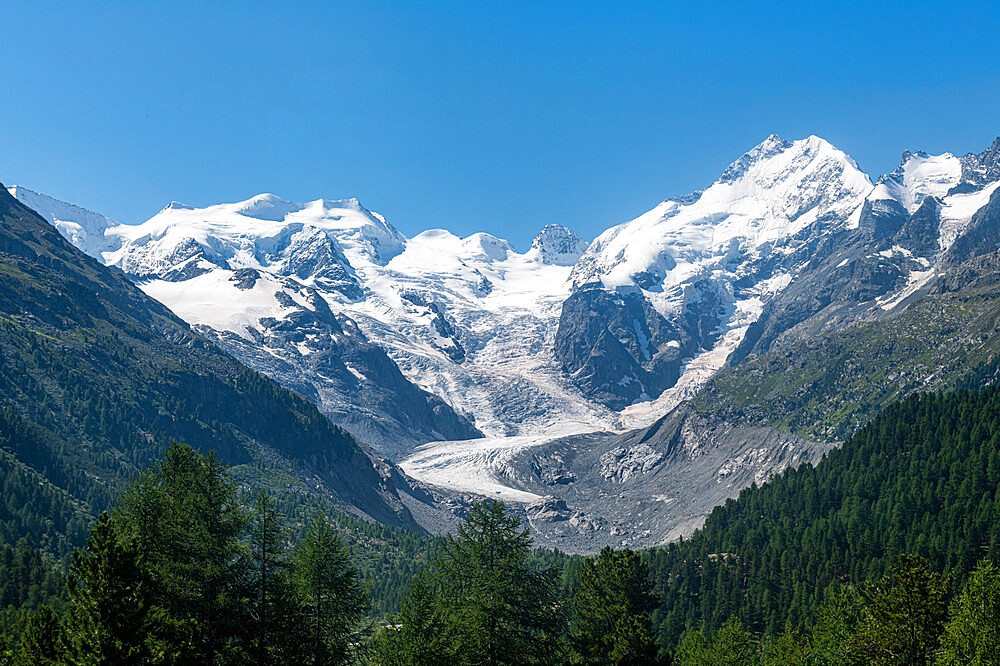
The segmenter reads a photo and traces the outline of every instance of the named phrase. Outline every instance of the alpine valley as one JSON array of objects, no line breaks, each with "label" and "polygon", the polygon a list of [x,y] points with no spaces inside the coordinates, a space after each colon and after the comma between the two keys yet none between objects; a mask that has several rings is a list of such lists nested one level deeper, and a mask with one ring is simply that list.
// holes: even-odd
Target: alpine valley
[{"label": "alpine valley", "polygon": [[[265,395],[268,407],[227,444],[234,459],[264,461],[318,488],[351,513],[438,533],[450,527],[474,497],[503,498],[526,517],[538,544],[589,554],[605,545],[647,547],[689,536],[715,507],[786,469],[817,461],[890,404],[916,391],[984,387],[995,379],[1000,361],[1000,138],[982,153],[959,156],[906,151],[896,169],[873,180],[848,155],[816,136],[790,142],[772,135],[733,162],[704,190],[670,198],[588,243],[567,227],[548,223],[523,252],[487,232],[462,238],[439,228],[408,238],[354,198],[293,203],[271,194],[200,208],[173,202],[141,224],[125,224],[18,186],[7,188],[3,252],[35,253],[115,290],[117,301],[96,296],[106,314],[92,333],[143,348],[147,357],[176,359],[151,373],[172,373],[222,402]],[[58,338],[69,311],[58,321],[11,303],[2,314],[5,327]],[[46,276],[29,275],[16,261],[5,263],[4,276],[36,295],[60,289]],[[315,431],[302,446],[266,429],[293,413]],[[171,433],[151,416],[135,429],[158,442]],[[36,225],[32,209],[95,263]],[[323,437],[335,443],[336,462],[314,448]],[[175,434],[197,439],[200,426],[193,421]],[[302,395],[337,427],[312,422],[314,411]],[[36,361],[37,392],[49,385]],[[94,475],[112,463],[94,458]],[[154,343],[150,326],[171,341]]]}]

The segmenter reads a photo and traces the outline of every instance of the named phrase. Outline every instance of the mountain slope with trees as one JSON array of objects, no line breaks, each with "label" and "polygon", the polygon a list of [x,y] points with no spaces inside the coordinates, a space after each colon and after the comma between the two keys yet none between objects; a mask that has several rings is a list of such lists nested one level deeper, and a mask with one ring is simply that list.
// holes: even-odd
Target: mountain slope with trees
[{"label": "mountain slope with trees", "polygon": [[37,511],[51,520],[29,520],[36,528],[9,528],[3,537],[11,542],[25,536],[30,544],[64,554],[69,544],[79,545],[85,527],[142,467],[155,460],[173,439],[203,450],[215,450],[228,465],[262,462],[284,469],[342,509],[392,525],[417,526],[394,493],[394,475],[304,399],[245,367],[198,335],[162,305],[147,297],[119,272],[103,266],[67,243],[52,226],[0,188],[0,419],[3,468],[18,488],[37,483],[44,489],[22,504],[25,512]]},{"label": "mountain slope with trees", "polygon": [[649,552],[650,565],[659,582],[662,596],[657,618],[661,645],[675,645],[685,630],[696,628],[715,633],[730,617],[737,617],[748,630],[775,636],[787,626],[800,628],[815,620],[817,609],[841,583],[861,583],[878,579],[903,555],[913,553],[926,559],[931,569],[949,577],[957,590],[981,557],[1000,562],[1000,388],[994,387],[978,392],[918,394],[893,405],[815,466],[805,465],[742,492],[738,498],[716,508],[691,539]]}]

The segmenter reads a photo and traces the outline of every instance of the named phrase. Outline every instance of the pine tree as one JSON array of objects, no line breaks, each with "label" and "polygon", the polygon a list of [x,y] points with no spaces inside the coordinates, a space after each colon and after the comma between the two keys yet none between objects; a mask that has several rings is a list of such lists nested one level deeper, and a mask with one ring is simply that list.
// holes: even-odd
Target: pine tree
[{"label": "pine tree", "polygon": [[318,514],[311,523],[304,537],[295,547],[291,562],[293,582],[303,608],[304,633],[307,637],[306,643],[307,663],[318,665],[342,664],[347,660],[349,643],[354,635],[354,629],[365,613],[367,594],[338,535],[322,514]]},{"label": "pine tree", "polygon": [[421,666],[427,664],[446,666],[459,663],[454,644],[447,639],[445,619],[439,605],[438,591],[429,573],[425,570],[414,576],[409,585],[398,616],[390,626],[385,627],[377,634],[374,646],[376,663],[386,666]]},{"label": "pine tree", "polygon": [[259,666],[296,662],[301,650],[302,618],[291,588],[288,569],[288,560],[284,542],[284,531],[280,525],[274,499],[262,492],[254,499],[249,527],[249,571],[246,594],[250,601],[252,622],[251,651],[254,662]]},{"label": "pine tree", "polygon": [[817,614],[817,619],[812,627],[810,639],[810,646],[814,661],[819,664],[845,664],[864,663],[863,657],[852,653],[855,633],[861,620],[863,609],[862,599],[853,587],[845,587],[836,592],[830,592]]},{"label": "pine tree", "polygon": [[587,559],[581,569],[578,586],[572,601],[575,613],[574,644],[585,664],[649,664],[655,661],[657,649],[653,639],[650,613],[659,605],[646,566],[635,552],[628,550],[615,551],[605,546],[596,559]]},{"label": "pine tree", "polygon": [[985,559],[975,569],[966,584],[961,595],[952,605],[950,616],[941,640],[941,650],[936,663],[945,666],[957,666],[962,665],[985,666],[1000,664],[1000,569]]},{"label": "pine tree", "polygon": [[677,649],[674,662],[678,666],[751,666],[755,661],[759,650],[757,642],[750,633],[746,631],[738,619],[731,618],[722,625],[710,643],[699,629],[690,631],[684,635]]},{"label": "pine tree", "polygon": [[148,619],[150,607],[144,576],[134,546],[121,544],[107,514],[101,514],[84,551],[74,551],[67,587],[72,606],[66,625],[66,663],[76,666],[97,666],[131,665],[145,663],[150,657],[146,636],[150,629]]},{"label": "pine tree", "polygon": [[764,644],[761,663],[765,666],[798,666],[813,663],[814,652],[807,637],[800,634],[788,626],[782,633]]},{"label": "pine tree", "polygon": [[858,590],[864,601],[860,626],[854,638],[850,642],[853,653],[862,655],[868,664],[910,664],[922,666],[932,663],[947,614],[948,582],[930,571],[926,561],[916,556],[904,554],[885,577],[872,586],[864,586]]},{"label": "pine tree", "polygon": [[36,610],[29,616],[24,629],[17,654],[13,661],[13,666],[54,666],[62,662],[63,650],[60,624],[58,616],[47,606],[42,606]]}]

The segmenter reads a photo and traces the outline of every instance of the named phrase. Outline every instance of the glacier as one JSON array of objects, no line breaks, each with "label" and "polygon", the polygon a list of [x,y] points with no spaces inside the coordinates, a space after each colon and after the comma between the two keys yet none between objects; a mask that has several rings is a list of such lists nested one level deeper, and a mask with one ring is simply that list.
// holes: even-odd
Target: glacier
[{"label": "glacier", "polygon": [[[269,193],[238,202],[199,207],[172,202],[144,223],[124,224],[17,186],[10,193],[37,210],[83,251],[131,276],[140,288],[252,366],[309,396],[350,430],[399,463],[407,473],[438,488],[551,506],[511,463],[560,438],[651,427],[690,398],[724,365],[788,339],[814,310],[798,310],[819,284],[839,284],[863,268],[882,282],[860,305],[841,306],[830,326],[902,307],[929,286],[1000,184],[1000,140],[979,156],[905,152],[897,169],[873,182],[847,154],[815,135],[791,142],[772,135],[730,164],[716,181],[700,191],[668,198],[637,218],[610,227],[590,243],[560,224],[545,225],[525,252],[488,232],[459,237],[441,228],[406,237],[381,215],[352,198],[291,202]],[[602,463],[613,467],[633,454],[627,451]],[[634,473],[608,468],[608,479]],[[420,405],[397,410],[399,400]],[[750,479],[768,472],[759,464]]]}]

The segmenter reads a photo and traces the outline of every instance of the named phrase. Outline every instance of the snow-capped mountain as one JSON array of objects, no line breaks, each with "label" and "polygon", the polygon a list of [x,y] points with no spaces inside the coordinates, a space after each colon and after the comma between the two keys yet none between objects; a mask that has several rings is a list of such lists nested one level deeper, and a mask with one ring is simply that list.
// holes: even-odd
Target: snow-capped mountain
[{"label": "snow-capped mountain", "polygon": [[106,237],[107,230],[119,227],[118,223],[108,217],[19,186],[7,187],[8,192],[26,206],[42,214],[45,219],[59,230],[61,234],[79,249],[92,256],[99,257],[104,253],[120,245],[115,239]]},{"label": "snow-capped mountain", "polygon": [[[87,239],[101,234],[102,244],[85,246],[99,259],[130,274],[143,289],[242,360],[317,401],[335,421],[393,456],[423,441],[477,437],[479,432],[465,415],[470,415],[481,430],[495,434],[593,430],[612,422],[614,416],[600,405],[592,405],[565,379],[550,354],[559,310],[569,291],[569,271],[587,246],[574,232],[557,225],[546,226],[523,255],[507,242],[483,232],[462,239],[444,230],[429,230],[408,240],[378,214],[367,210],[354,199],[292,203],[267,193],[242,202],[195,208],[172,202],[144,224],[87,228]],[[40,212],[50,220],[60,220],[58,202],[35,199]],[[422,387],[423,402],[399,396],[404,382]],[[392,364],[358,361],[380,349],[388,353]],[[378,401],[363,389],[394,387]],[[346,352],[366,348],[366,356]]]},{"label": "snow-capped mountain", "polygon": [[769,301],[792,281],[802,265],[811,259],[816,240],[847,224],[873,186],[849,156],[816,136],[791,143],[773,135],[731,164],[717,181],[705,190],[667,200],[642,216],[604,232],[591,245],[573,270],[574,293],[564,306],[555,349],[566,370],[590,397],[616,409],[657,398],[680,381],[689,393],[724,363]]},{"label": "snow-capped mountain", "polygon": [[1000,139],[984,152],[960,157],[906,151],[898,167],[873,183],[848,155],[816,136],[790,142],[773,135],[735,161],[708,188],[663,202],[634,220],[610,228],[589,244],[563,226],[547,224],[523,254],[504,239],[482,232],[463,238],[438,228],[408,238],[353,198],[294,203],[266,193],[241,202],[196,208],[173,202],[143,224],[126,225],[21,188],[9,188],[83,250],[128,274],[145,291],[244,362],[314,400],[333,420],[395,459],[410,476],[453,492],[504,497],[523,505],[543,543],[584,550],[601,543],[648,545],[689,532],[716,503],[792,463],[817,459],[833,444],[700,415],[679,403],[697,393],[722,367],[859,323],[891,318],[934,290],[938,275],[957,280],[965,261],[1000,248]]},{"label": "snow-capped mountain", "polygon": [[[247,268],[313,289],[338,313],[356,321],[362,334],[388,352],[409,379],[463,413],[471,415],[481,431],[510,435],[524,428],[544,428],[557,423],[563,428],[588,429],[604,424],[602,410],[593,408],[563,380],[549,352],[560,305],[570,291],[567,278],[583,244],[568,228],[548,227],[526,253],[520,254],[506,241],[481,232],[462,239],[444,230],[428,230],[408,240],[376,213],[369,212],[354,200],[295,204],[264,194],[244,202],[195,209],[172,204],[144,224],[114,232],[125,240],[119,250],[104,256],[105,261],[140,279],[145,290],[202,326],[247,337],[270,328],[270,320],[287,316],[274,301],[263,307],[248,295],[225,297],[219,285],[231,283],[231,273]],[[454,431],[440,433],[439,439],[465,439]],[[376,442],[384,450],[393,451],[388,443]],[[305,355],[302,348],[284,351]],[[222,299],[230,305],[214,307]]]},{"label": "snow-capped mountain", "polygon": [[359,279],[349,260],[377,265],[402,250],[404,240],[390,225],[352,200],[292,204],[267,194],[243,202],[195,209],[173,202],[142,225],[121,225],[99,215],[14,186],[10,193],[35,209],[70,240],[106,264],[123,269],[147,294],[164,303],[197,330],[249,365],[315,401],[332,420],[385,453],[394,453],[424,441],[481,437],[470,419],[407,379],[382,348],[370,342],[338,305],[363,296]]},{"label": "snow-capped mountain", "polygon": [[17,187],[11,192],[35,207],[78,246],[132,276],[142,288],[246,362],[311,397],[339,422],[394,456],[420,442],[486,435],[535,437],[646,424],[692,394],[723,365],[813,331],[835,327],[902,306],[932,279],[936,265],[963,248],[977,211],[989,202],[998,182],[997,144],[982,154],[962,157],[907,152],[898,168],[874,184],[849,156],[817,136],[790,142],[773,135],[735,161],[706,189],[665,201],[634,220],[610,228],[589,244],[561,225],[546,225],[523,254],[503,239],[482,232],[461,238],[438,228],[407,238],[381,216],[351,199],[293,203],[267,193],[241,202],[197,208],[173,202],[143,224],[124,225]]}]

